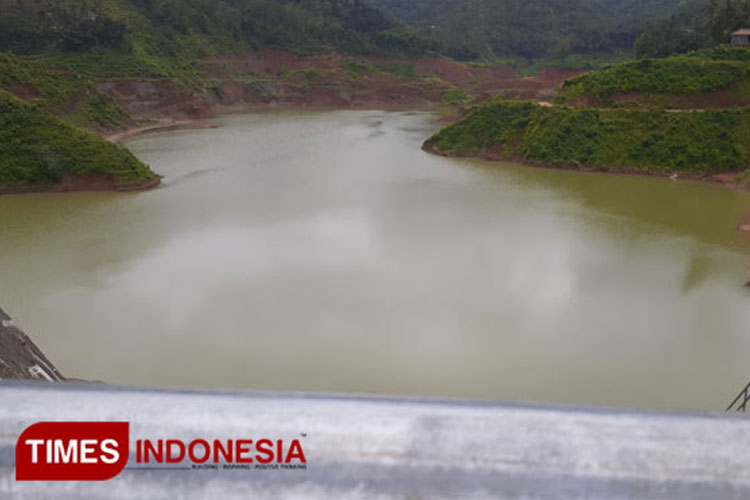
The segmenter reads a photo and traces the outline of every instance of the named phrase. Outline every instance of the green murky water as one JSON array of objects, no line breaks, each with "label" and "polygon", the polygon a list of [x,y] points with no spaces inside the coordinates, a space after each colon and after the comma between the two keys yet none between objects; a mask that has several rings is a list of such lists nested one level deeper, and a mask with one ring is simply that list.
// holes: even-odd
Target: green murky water
[{"label": "green murky water", "polygon": [[750,195],[707,185],[642,177],[587,174],[434,157],[419,150],[420,143],[439,126],[429,114],[372,112],[264,113],[224,118],[222,128],[141,137],[128,146],[166,179],[162,188],[144,193],[43,195],[0,197],[0,301],[66,375],[126,384],[377,393],[614,405],[660,408],[722,410],[750,376],[750,295],[741,286],[750,278],[750,240],[734,232],[739,218],[750,211]]}]

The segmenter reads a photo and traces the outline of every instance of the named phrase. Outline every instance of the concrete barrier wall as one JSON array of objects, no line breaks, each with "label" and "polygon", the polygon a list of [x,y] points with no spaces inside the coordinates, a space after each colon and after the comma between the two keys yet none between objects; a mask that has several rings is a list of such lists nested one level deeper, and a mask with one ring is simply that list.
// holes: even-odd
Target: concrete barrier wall
[{"label": "concrete barrier wall", "polygon": [[[370,499],[603,498],[750,499],[750,421],[738,415],[676,414],[464,402],[261,393],[199,392],[125,389],[102,386],[0,383],[0,495],[2,499],[64,500],[113,499]],[[14,481],[14,446],[21,431],[33,422],[50,420],[128,420],[131,424],[131,462],[117,478],[104,483],[18,483]],[[307,459],[307,470],[135,470],[133,449],[136,438],[233,439],[263,437],[301,440]]]}]

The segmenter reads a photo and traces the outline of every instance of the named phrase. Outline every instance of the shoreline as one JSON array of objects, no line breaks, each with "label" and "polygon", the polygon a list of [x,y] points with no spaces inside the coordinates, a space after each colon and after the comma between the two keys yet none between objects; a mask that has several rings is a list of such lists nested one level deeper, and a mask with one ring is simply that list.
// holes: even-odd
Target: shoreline
[{"label": "shoreline", "polygon": [[[213,109],[215,116],[208,118],[202,118],[175,120],[163,120],[157,123],[133,127],[109,134],[97,134],[108,142],[123,145],[128,140],[148,134],[184,130],[216,129],[222,126],[214,121],[221,116],[274,111],[323,111],[366,110],[414,112],[433,112],[440,123],[453,121],[455,117],[441,117],[438,112],[441,104],[435,103],[428,106],[409,106],[396,104],[392,106],[338,106],[334,105],[310,106],[303,106],[293,103],[279,103],[230,106],[218,106]],[[421,149],[428,153],[448,158],[475,159],[492,162],[514,162],[527,167],[551,169],[587,173],[633,175],[639,176],[669,178],[676,175],[676,180],[697,182],[719,186],[735,191],[750,192],[750,187],[736,181],[740,173],[726,173],[697,175],[681,172],[663,172],[621,167],[600,167],[537,163],[522,157],[514,157],[495,154],[488,152],[477,154],[459,154],[438,149],[428,139],[423,142]],[[70,178],[50,186],[27,186],[12,188],[0,188],[0,196],[31,194],[83,192],[130,192],[151,190],[161,185],[162,176],[157,174],[157,178],[146,183],[129,186],[102,185],[101,178],[92,183],[85,177],[70,182]],[[740,224],[744,231],[750,231],[746,224]]]},{"label": "shoreline", "polygon": [[746,186],[738,182],[737,178],[742,172],[697,175],[678,171],[670,172],[664,172],[622,167],[606,167],[580,166],[561,164],[548,164],[534,162],[523,157],[506,156],[489,153],[475,154],[462,154],[444,151],[437,148],[427,140],[422,145],[421,149],[428,153],[448,158],[473,159],[491,162],[511,162],[520,164],[526,167],[587,173],[604,174],[614,174],[647,177],[670,178],[681,181],[688,181],[719,186],[735,191],[750,192],[750,186]]},{"label": "shoreline", "polygon": [[[433,112],[439,109],[439,104],[427,106],[411,106],[397,105],[385,107],[381,106],[301,106],[291,103],[286,104],[262,105],[246,105],[214,108],[215,115],[210,118],[183,119],[179,120],[164,119],[155,123],[133,127],[109,134],[96,134],[106,141],[123,146],[128,140],[148,134],[184,130],[195,130],[220,128],[221,124],[215,123],[216,118],[226,115],[234,115],[272,111],[328,111],[351,110],[367,110]],[[108,175],[88,174],[84,176],[69,175],[56,184],[50,185],[35,185],[0,188],[0,196],[8,196],[34,194],[47,194],[101,192],[126,192],[147,191],[161,186],[162,178],[157,172],[157,178],[141,184],[118,186]]]},{"label": "shoreline", "polygon": [[[156,178],[142,184],[128,185],[107,185],[105,186],[97,185],[97,181],[92,182],[85,176],[72,176],[67,179],[78,177],[72,185],[64,181],[57,184],[36,186],[21,186],[14,188],[0,188],[0,196],[17,196],[33,194],[56,194],[79,193],[112,192],[123,192],[146,191],[160,187],[162,180],[162,176],[157,175]],[[100,177],[107,177],[111,183],[112,179],[108,176],[97,176]]]},{"label": "shoreline", "polygon": [[[101,135],[107,141],[118,144],[123,144],[133,138],[153,133],[167,132],[183,130],[197,130],[221,128],[221,124],[215,123],[216,119],[225,116],[280,111],[308,111],[312,112],[337,111],[363,111],[416,112],[437,112],[441,107],[440,102],[422,106],[414,105],[403,105],[395,104],[391,106],[377,105],[357,105],[353,106],[321,105],[299,105],[295,103],[276,103],[274,104],[245,104],[233,106],[217,106],[212,109],[215,115],[209,118],[202,118],[173,120],[165,119],[158,123],[130,128],[117,132]],[[439,117],[440,121],[444,123],[445,119]]]},{"label": "shoreline", "polygon": [[[703,175],[692,175],[679,172],[661,172],[619,167],[591,167],[557,164],[545,164],[533,162],[522,157],[512,157],[489,153],[479,154],[461,154],[443,151],[435,147],[429,139],[423,142],[421,149],[426,153],[449,158],[473,159],[496,163],[503,162],[512,162],[525,167],[595,174],[611,174],[647,177],[670,178],[676,181],[686,181],[715,186],[733,191],[750,192],[750,186],[744,185],[737,181],[740,172]],[[745,214],[737,224],[736,231],[740,233],[750,233],[750,214]],[[745,285],[750,288],[750,281]]]},{"label": "shoreline", "polygon": [[187,120],[166,121],[144,126],[134,127],[110,134],[100,136],[109,142],[117,144],[122,144],[126,141],[135,137],[152,133],[194,129],[204,129],[219,128],[220,125],[212,123],[210,119],[185,119]]}]

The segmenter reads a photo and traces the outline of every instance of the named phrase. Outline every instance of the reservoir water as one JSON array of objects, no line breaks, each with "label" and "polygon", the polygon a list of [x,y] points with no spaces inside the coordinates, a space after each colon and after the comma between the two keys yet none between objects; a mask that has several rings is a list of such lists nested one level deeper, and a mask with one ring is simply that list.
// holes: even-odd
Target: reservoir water
[{"label": "reservoir water", "polygon": [[651,408],[722,410],[750,377],[750,294],[742,286],[750,277],[750,241],[734,231],[740,217],[750,211],[750,195],[709,185],[655,178],[581,173],[431,156],[419,147],[439,126],[433,114],[368,111],[269,113],[221,118],[221,128],[142,136],[127,146],[165,178],[162,188],[142,193],[89,193],[0,197],[0,302],[67,376],[122,384],[365,393],[574,403]]}]

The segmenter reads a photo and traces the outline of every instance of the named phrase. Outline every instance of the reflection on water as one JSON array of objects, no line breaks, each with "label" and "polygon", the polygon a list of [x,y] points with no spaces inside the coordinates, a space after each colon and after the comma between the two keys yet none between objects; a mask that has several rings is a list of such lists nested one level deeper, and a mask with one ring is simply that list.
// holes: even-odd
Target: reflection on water
[{"label": "reflection on water", "polygon": [[642,177],[586,174],[440,158],[423,153],[418,146],[438,125],[430,115],[376,112],[269,113],[226,118],[224,128],[142,137],[129,146],[166,178],[164,187],[145,193],[0,197],[0,300],[67,375],[116,383],[380,393],[720,410],[749,377],[744,353],[750,343],[750,297],[741,286],[750,276],[747,242],[733,230],[742,213],[750,212],[750,196],[710,186]]}]

